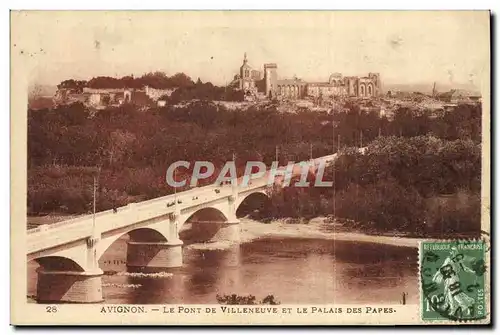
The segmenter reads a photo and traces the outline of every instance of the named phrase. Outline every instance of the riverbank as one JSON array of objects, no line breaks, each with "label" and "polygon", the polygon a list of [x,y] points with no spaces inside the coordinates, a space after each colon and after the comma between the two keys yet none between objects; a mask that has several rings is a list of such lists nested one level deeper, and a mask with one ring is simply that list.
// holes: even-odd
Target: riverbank
[{"label": "riverbank", "polygon": [[398,236],[369,235],[361,232],[352,232],[348,231],[340,225],[324,224],[324,218],[317,218],[312,220],[306,224],[291,224],[278,220],[268,223],[264,223],[246,218],[241,219],[241,242],[249,242],[256,239],[266,237],[287,238],[312,238],[332,240],[340,240],[375,243],[397,246],[418,248],[418,244],[423,239]]},{"label": "riverbank", "polygon": [[[339,224],[325,223],[323,218],[317,218],[310,221],[306,224],[302,223],[293,224],[284,222],[284,220],[276,220],[269,223],[265,223],[246,218],[240,218],[241,224],[240,243],[248,243],[261,238],[303,238],[342,241],[364,242],[404,247],[418,248],[419,242],[424,239],[398,236],[369,235],[358,231],[346,231],[346,228]],[[224,250],[230,248],[234,243],[227,241],[214,241],[212,242],[198,243],[187,245],[189,249],[210,250]]]}]

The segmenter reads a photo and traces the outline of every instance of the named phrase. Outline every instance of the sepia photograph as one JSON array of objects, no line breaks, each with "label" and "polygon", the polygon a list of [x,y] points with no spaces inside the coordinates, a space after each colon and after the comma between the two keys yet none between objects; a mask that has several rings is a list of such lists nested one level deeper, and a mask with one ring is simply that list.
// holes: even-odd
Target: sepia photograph
[{"label": "sepia photograph", "polygon": [[11,11],[11,66],[13,101],[11,112],[12,198],[11,235],[12,251],[12,302],[20,324],[52,315],[52,322],[69,324],[96,317],[103,323],[134,315],[130,323],[173,322],[181,324],[247,324],[248,316],[262,324],[281,323],[369,324],[490,323],[490,12],[478,11]]}]

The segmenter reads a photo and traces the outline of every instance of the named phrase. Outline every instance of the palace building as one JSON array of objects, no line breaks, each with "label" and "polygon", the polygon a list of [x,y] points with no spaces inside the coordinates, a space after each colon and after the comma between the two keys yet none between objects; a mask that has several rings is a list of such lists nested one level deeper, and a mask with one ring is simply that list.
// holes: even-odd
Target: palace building
[{"label": "palace building", "polygon": [[260,71],[252,69],[248,62],[247,56],[245,52],[242,66],[240,68],[240,73],[233,78],[236,85],[247,94],[252,95],[263,95],[269,98],[294,99],[299,99],[308,97],[317,98],[321,97],[326,98],[332,98],[336,96],[367,98],[377,96],[382,92],[381,81],[379,73],[369,73],[366,77],[350,76],[344,76],[340,73],[335,73],[331,74],[327,82],[307,82],[296,77],[289,79],[278,78],[278,66],[274,63],[268,63],[264,64],[264,74],[263,79]]}]

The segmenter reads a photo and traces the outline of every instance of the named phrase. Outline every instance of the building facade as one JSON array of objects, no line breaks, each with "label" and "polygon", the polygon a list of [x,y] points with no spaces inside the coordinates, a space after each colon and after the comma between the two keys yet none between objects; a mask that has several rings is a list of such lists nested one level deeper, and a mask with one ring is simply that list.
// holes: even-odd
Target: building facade
[{"label": "building facade", "polygon": [[96,109],[104,109],[108,107],[116,107],[121,105],[130,103],[142,106],[154,105],[156,102],[155,97],[161,94],[168,94],[170,90],[168,92],[165,90],[156,90],[152,91],[151,88],[141,89],[134,89],[122,88],[118,89],[112,88],[107,88],[97,89],[84,87],[81,92],[76,93],[69,91],[66,89],[59,89],[53,99],[55,104],[68,104],[76,102],[80,102],[89,107]]},{"label": "building facade", "polygon": [[268,63],[264,64],[264,78],[261,78],[261,71],[254,70],[248,63],[247,56],[245,52],[239,75],[235,76],[236,86],[247,93],[260,92],[269,98],[294,99],[300,99],[308,97],[313,98],[331,98],[339,96],[367,98],[379,96],[383,91],[379,73],[369,73],[368,76],[361,77],[355,76],[344,76],[340,73],[335,73],[331,74],[327,82],[307,82],[301,79],[296,78],[288,79],[278,79],[278,67],[276,63]]},{"label": "building facade", "polygon": [[365,77],[358,77],[352,76],[344,77],[339,73],[333,73],[330,77],[328,82],[313,83],[309,83],[307,93],[308,96],[317,97],[321,96],[324,97],[328,97],[341,96],[366,98],[378,96],[382,91],[380,76],[378,73],[370,73]]},{"label": "building facade", "polygon": [[304,97],[307,95],[308,85],[310,84],[300,79],[294,78],[292,79],[283,79],[277,81],[277,85],[276,96],[281,97],[285,99],[299,99]]},{"label": "building facade", "polygon": [[257,84],[261,79],[261,75],[260,71],[252,69],[252,68],[248,63],[247,57],[245,52],[242,66],[240,67],[240,71],[238,76],[236,76],[236,80],[240,83],[238,85],[241,90],[252,90],[257,88]]},{"label": "building facade", "polygon": [[158,101],[162,97],[166,96],[170,97],[175,90],[176,89],[158,89],[147,86],[145,86],[144,89],[145,93],[148,97],[154,101]]}]

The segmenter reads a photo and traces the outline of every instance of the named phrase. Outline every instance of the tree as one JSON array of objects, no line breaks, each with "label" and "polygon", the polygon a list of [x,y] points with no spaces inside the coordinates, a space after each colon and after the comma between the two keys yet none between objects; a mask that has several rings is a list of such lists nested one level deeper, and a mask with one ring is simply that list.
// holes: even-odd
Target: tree
[{"label": "tree", "polygon": [[130,146],[136,139],[134,134],[126,131],[116,130],[110,134],[109,147],[108,145],[109,164],[112,165],[119,162]]}]

